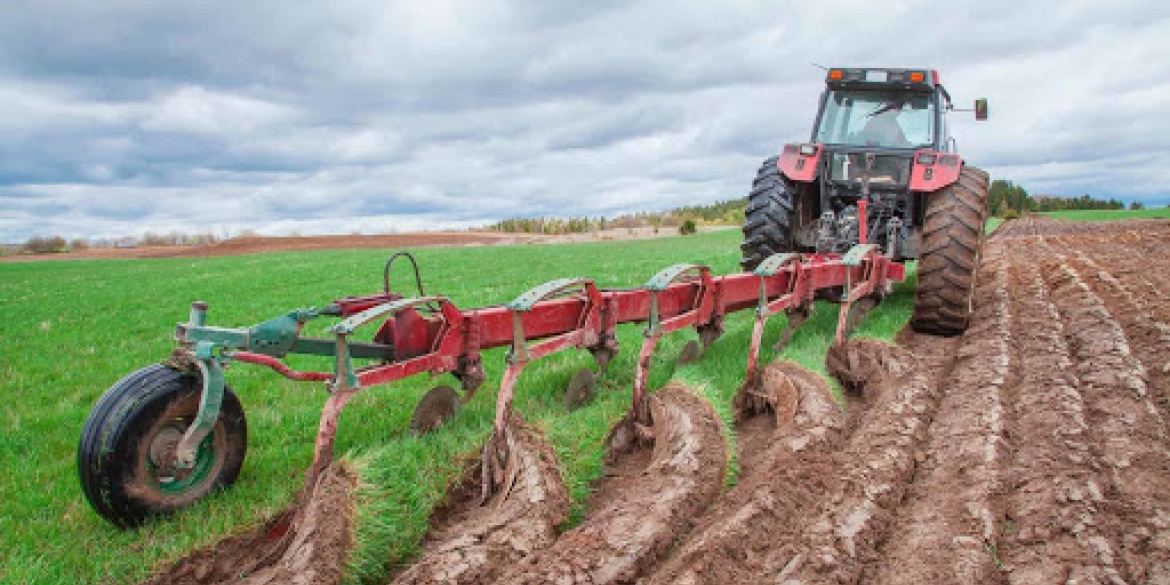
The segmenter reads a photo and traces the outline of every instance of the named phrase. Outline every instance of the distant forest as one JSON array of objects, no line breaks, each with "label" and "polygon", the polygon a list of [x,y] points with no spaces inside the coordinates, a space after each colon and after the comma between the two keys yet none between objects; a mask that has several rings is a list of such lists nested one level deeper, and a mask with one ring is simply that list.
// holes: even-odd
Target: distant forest
[{"label": "distant forest", "polygon": [[[707,205],[688,206],[662,212],[643,212],[623,215],[613,218],[553,218],[545,217],[508,219],[491,224],[487,229],[507,233],[554,234],[585,233],[602,230],[641,227],[678,227],[690,220],[699,225],[739,225],[743,222],[747,201],[747,197],[722,201]],[[1116,199],[1098,199],[1087,194],[1077,197],[1032,196],[1022,187],[1007,180],[994,180],[989,189],[989,212],[995,217],[1017,217],[1023,213],[1077,210],[1118,210],[1127,208],[1124,203]],[[1144,207],[1139,201],[1130,204],[1129,209],[1140,209]]]},{"label": "distant forest", "polygon": [[519,218],[503,220],[488,226],[488,230],[511,233],[550,234],[586,233],[603,230],[641,227],[668,228],[679,228],[691,222],[697,225],[738,225],[742,223],[747,202],[746,197],[706,205],[686,206],[663,212],[643,212],[621,215],[614,218],[597,217],[593,218]]},{"label": "distant forest", "polygon": [[[1123,202],[1112,198],[1108,200],[1098,199],[1086,194],[1076,197],[1030,196],[1024,188],[1006,180],[996,180],[990,185],[988,207],[992,215],[998,217],[1016,217],[1028,212],[1041,212],[1083,210],[1119,210],[1127,208]],[[1130,204],[1129,209],[1143,209],[1145,205],[1136,201]]]}]

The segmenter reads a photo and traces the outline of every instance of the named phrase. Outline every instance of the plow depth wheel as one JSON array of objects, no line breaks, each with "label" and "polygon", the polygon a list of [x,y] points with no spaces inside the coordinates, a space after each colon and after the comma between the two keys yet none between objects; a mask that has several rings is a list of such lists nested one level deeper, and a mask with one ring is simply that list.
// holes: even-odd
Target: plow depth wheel
[{"label": "plow depth wheel", "polygon": [[225,387],[220,415],[213,429],[199,445],[193,465],[189,468],[177,467],[174,460],[175,449],[198,412],[202,385],[198,377],[156,364],[139,370],[117,382],[101,398],[84,425],[78,451],[79,474],[84,493],[95,511],[117,526],[124,528],[138,526],[150,517],[169,514],[202,498],[218,488],[230,486],[238,476],[246,453],[247,427],[242,406],[230,388]]}]

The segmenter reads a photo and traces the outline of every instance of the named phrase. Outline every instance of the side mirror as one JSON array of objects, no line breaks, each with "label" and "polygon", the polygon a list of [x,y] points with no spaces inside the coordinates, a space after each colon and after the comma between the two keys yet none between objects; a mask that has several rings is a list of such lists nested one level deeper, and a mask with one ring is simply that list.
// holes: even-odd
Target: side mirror
[{"label": "side mirror", "polygon": [[980,98],[975,101],[975,118],[979,121],[984,121],[988,119],[988,100],[985,98]]}]

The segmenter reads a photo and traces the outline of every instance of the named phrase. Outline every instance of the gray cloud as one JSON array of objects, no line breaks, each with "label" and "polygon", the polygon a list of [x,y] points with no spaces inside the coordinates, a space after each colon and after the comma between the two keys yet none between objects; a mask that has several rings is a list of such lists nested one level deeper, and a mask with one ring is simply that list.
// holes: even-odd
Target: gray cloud
[{"label": "gray cloud", "polygon": [[1161,53],[1170,31],[1170,8],[1147,2],[960,3],[835,1],[814,3],[680,2],[334,2],[322,5],[278,2],[181,4],[120,0],[92,3],[43,0],[9,3],[0,18],[0,194],[0,241],[20,241],[32,235],[109,236],[155,232],[253,229],[265,233],[339,233],[470,226],[516,215],[599,215],[714,201],[742,195],[760,161],[788,141],[807,140],[824,74],[808,63],[936,67],[957,101],[989,97],[993,120],[978,124],[959,113],[951,121],[966,159],[1039,193],[1104,195],[1165,204],[1170,64]]}]

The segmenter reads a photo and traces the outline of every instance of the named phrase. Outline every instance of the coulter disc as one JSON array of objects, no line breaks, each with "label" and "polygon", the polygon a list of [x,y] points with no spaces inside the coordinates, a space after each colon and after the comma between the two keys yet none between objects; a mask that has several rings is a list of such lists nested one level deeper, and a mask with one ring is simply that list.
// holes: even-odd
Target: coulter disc
[{"label": "coulter disc", "polygon": [[455,390],[449,386],[441,385],[433,388],[426,393],[415,407],[409,427],[412,434],[416,435],[423,435],[439,428],[458,411],[461,402],[459,396]]},{"label": "coulter disc", "polygon": [[684,347],[680,353],[677,361],[679,365],[683,365],[688,364],[697,360],[702,356],[703,351],[698,341],[690,340]]},{"label": "coulter disc", "polygon": [[564,405],[566,409],[570,411],[575,410],[586,404],[592,400],[595,394],[596,386],[594,372],[589,368],[581,368],[574,376],[567,387],[564,398]]}]

